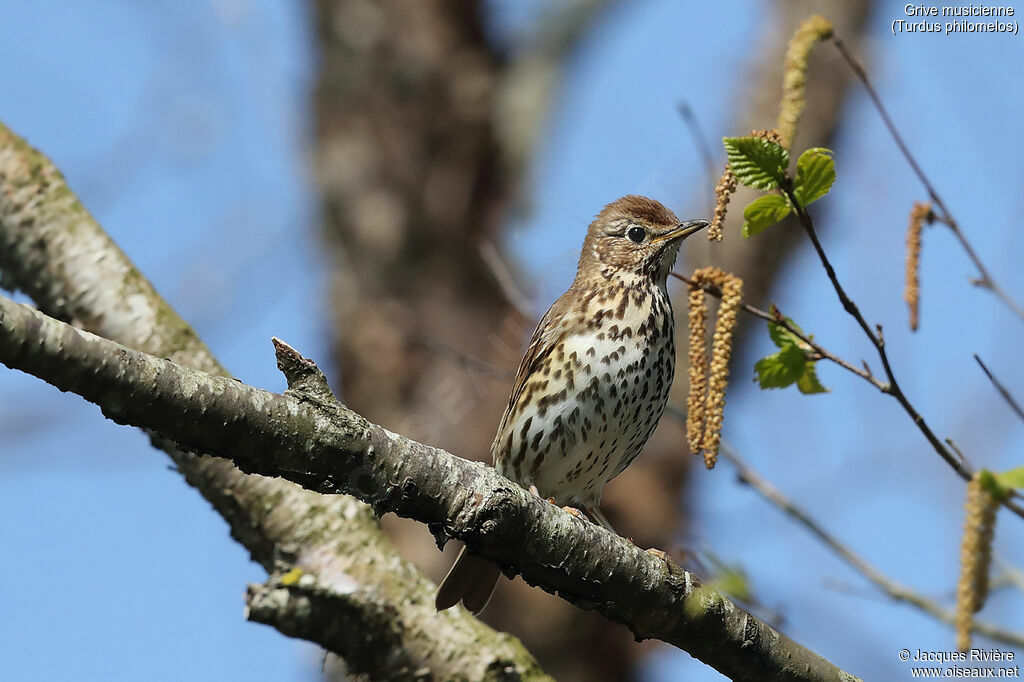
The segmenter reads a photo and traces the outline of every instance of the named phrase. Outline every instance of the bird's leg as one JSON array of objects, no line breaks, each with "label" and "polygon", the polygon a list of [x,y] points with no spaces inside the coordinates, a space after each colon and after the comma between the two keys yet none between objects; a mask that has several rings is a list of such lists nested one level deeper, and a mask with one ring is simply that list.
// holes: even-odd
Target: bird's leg
[{"label": "bird's leg", "polygon": [[612,533],[617,535],[617,533],[610,523],[604,516],[597,505],[585,507],[586,512],[592,519]]},{"label": "bird's leg", "polygon": [[667,562],[671,560],[667,553],[662,550],[655,548],[650,548],[644,551],[647,553],[660,559]]}]

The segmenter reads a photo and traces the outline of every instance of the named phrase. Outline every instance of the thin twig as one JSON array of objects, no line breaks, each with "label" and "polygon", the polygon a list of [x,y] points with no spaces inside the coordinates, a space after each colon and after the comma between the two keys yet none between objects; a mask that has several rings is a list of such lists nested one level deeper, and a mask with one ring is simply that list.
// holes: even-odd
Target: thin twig
[{"label": "thin twig", "polygon": [[962,461],[966,461],[966,457],[964,454],[950,437],[945,438],[945,442]]},{"label": "thin twig", "polygon": [[[863,368],[858,367],[848,362],[825,348],[806,334],[789,322],[785,315],[773,303],[771,313],[745,303],[741,303],[740,309],[752,316],[778,325],[787,330],[810,348],[812,352],[822,359],[828,360],[867,381],[883,392],[888,392],[888,385],[876,377],[865,364]],[[711,295],[720,299],[722,295],[721,289],[713,284],[699,283],[673,270],[670,275],[692,286],[698,286]]]},{"label": "thin twig", "polygon": [[488,240],[481,240],[478,245],[478,250],[483,261],[494,277],[506,301],[525,319],[533,319],[535,316],[528,298],[517,284],[510,270],[501,257],[493,243]]},{"label": "thin twig", "polygon": [[1024,420],[1024,411],[1021,407],[1005,387],[992,373],[983,362],[977,353],[973,357],[991,382],[1004,399],[1020,418]]},{"label": "thin twig", "polygon": [[972,279],[972,283],[990,291],[1003,301],[1006,306],[1020,318],[1024,320],[1024,308],[1011,298],[1007,292],[995,281],[966,237],[944,202],[910,151],[882,103],[880,97],[870,81],[864,68],[839,38],[833,36],[832,41],[844,59],[864,86],[871,100],[878,111],[887,129],[906,160],[925,188],[932,202],[940,211],[935,217],[950,229],[980,274],[979,278]]},{"label": "thin twig", "polygon": [[[831,534],[805,510],[800,508],[769,482],[751,469],[730,444],[723,442],[722,454],[737,470],[740,481],[747,483],[763,497],[799,523],[849,565],[884,592],[891,599],[908,603],[944,622],[953,625],[955,616],[954,611],[945,607],[885,575]],[[976,632],[997,641],[1024,647],[1024,634],[1007,630],[993,624],[974,622],[972,629]]]},{"label": "thin twig", "polygon": [[488,376],[498,379],[510,379],[515,375],[512,371],[498,366],[486,360],[474,356],[464,352],[439,339],[426,335],[420,334],[410,336],[409,340],[442,358],[460,365],[468,371],[477,371]]},{"label": "thin twig", "polygon": [[[714,185],[718,172],[715,167],[714,157],[707,139],[691,107],[685,102],[678,102],[677,109],[684,123],[701,158],[709,184]],[[708,202],[708,213],[713,212],[714,204],[709,197]]]},{"label": "thin twig", "polygon": [[782,189],[791,203],[800,222],[812,244],[845,311],[852,316],[874,346],[878,354],[888,381],[888,388],[885,392],[896,398],[916,424],[939,455],[966,480],[970,480],[972,473],[966,463],[958,460],[934,433],[903,393],[894,375],[888,356],[881,325],[876,325],[874,332],[856,304],[851,299],[839,281],[834,269],[817,235],[813,222],[806,210],[800,203],[788,183]]},{"label": "thin twig", "polygon": [[[970,480],[973,471],[962,455],[954,454],[939,441],[925,421],[909,401],[894,380],[880,328],[877,336],[871,332],[865,321],[862,327],[866,330],[882,361],[888,381],[883,381],[872,373],[866,362],[858,367],[829,351],[790,323],[774,304],[772,313],[744,303],[739,308],[749,315],[779,325],[807,344],[813,352],[868,382],[880,391],[895,397],[907,413],[933,446],[964,480]],[[1024,519],[1024,508],[1009,498],[1003,501],[1005,506]],[[717,298],[721,298],[721,291],[715,286],[703,286],[705,291]],[[673,271],[671,275],[690,285],[697,285],[690,278]],[[841,301],[844,297],[859,317],[859,311],[842,290]],[[835,277],[830,262],[826,268]],[[817,241],[816,234],[813,241]]]},{"label": "thin twig", "polygon": [[1001,576],[993,579],[993,586],[998,582],[1000,577],[1008,583],[1016,587],[1020,592],[1024,593],[1024,571],[1014,566],[997,556],[994,560],[1002,572]]}]

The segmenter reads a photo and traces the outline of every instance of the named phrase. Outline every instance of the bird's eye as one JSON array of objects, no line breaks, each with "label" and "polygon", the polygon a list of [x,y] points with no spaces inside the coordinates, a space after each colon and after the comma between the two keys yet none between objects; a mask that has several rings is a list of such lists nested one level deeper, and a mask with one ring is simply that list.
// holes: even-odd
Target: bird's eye
[{"label": "bird's eye", "polygon": [[626,236],[635,243],[639,244],[645,239],[647,234],[645,228],[634,226],[627,231]]}]

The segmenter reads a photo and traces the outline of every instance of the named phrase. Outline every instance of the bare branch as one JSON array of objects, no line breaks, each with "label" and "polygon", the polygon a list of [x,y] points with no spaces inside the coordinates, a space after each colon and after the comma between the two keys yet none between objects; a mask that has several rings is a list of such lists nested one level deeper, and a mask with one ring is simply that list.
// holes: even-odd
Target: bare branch
[{"label": "bare branch", "polygon": [[[155,431],[185,447],[229,458],[247,472],[284,477],[314,491],[354,494],[370,504],[377,513],[393,512],[428,524],[438,538],[459,537],[475,553],[501,563],[507,570],[584,608],[593,609],[628,627],[639,638],[657,638],[681,648],[736,680],[853,680],[849,675],[718,595],[695,591],[701,582],[674,563],[653,555],[594,524],[580,520],[505,479],[492,468],[410,440],[372,424],[331,397],[319,369],[278,341],[279,365],[288,377],[289,389],[281,396],[147,355],[77,329],[0,296],[0,361],[98,404],[109,419]],[[286,614],[295,612],[275,585],[270,586]],[[263,590],[256,590],[252,608],[261,613]],[[685,604],[700,599],[696,613]]]},{"label": "bare branch", "polygon": [[[922,611],[950,625],[955,624],[955,613],[953,609],[947,608],[910,588],[886,576],[830,533],[805,510],[799,507],[768,481],[752,470],[731,445],[723,443],[722,455],[736,468],[740,481],[750,485],[764,498],[793,519],[824,544],[845,562],[884,592],[891,599],[910,604]],[[974,621],[972,627],[973,631],[1000,642],[1024,647],[1024,633],[1015,632],[992,624]]]},{"label": "bare branch", "polygon": [[[827,264],[826,270],[835,286],[842,292],[840,299],[849,313],[846,302],[850,305],[862,329],[868,334],[880,357],[889,381],[884,381],[875,376],[865,361],[862,367],[858,367],[836,355],[788,322],[777,306],[773,304],[771,313],[745,303],[741,304],[741,310],[754,317],[777,324],[796,336],[822,359],[826,359],[863,379],[882,392],[894,396],[932,445],[964,480],[969,480],[973,473],[965,457],[950,444],[950,449],[943,446],[897,384],[891,370],[880,326],[874,334],[855,305],[848,297],[836,278],[835,274],[823,250],[817,251]],[[1024,519],[1024,508],[1007,498],[1003,505]],[[711,295],[721,299],[721,291],[716,287],[708,285],[701,287]],[[673,271],[671,275],[691,285],[697,286],[690,278]],[[819,249],[820,245],[811,223],[811,234]],[[800,208],[798,215],[809,222],[809,216]]]},{"label": "bare branch", "polygon": [[492,274],[507,302],[525,319],[531,320],[535,317],[528,298],[522,291],[508,267],[491,241],[484,239],[479,243],[478,248],[481,258]]},{"label": "bare branch", "polygon": [[[805,207],[800,204],[793,192],[790,182],[781,188],[788,199],[813,246],[844,309],[851,315],[874,346],[878,354],[888,381],[889,390],[885,391],[894,397],[935,450],[963,480],[970,481],[974,473],[969,463],[962,457],[957,457],[938,437],[902,391],[893,372],[885,345],[884,335],[881,325],[876,325],[873,331],[859,309],[846,292],[839,281],[834,269],[819,240],[812,220]],[[1024,508],[1008,497],[1003,500],[1003,505],[1024,519]]]},{"label": "bare branch", "polygon": [[[707,139],[690,105],[686,102],[677,103],[677,109],[689,133],[695,148],[700,156],[708,184],[714,186],[718,172],[715,167],[714,157]],[[714,211],[715,203],[711,196],[707,196],[705,199],[707,212],[710,216]]]},{"label": "bare branch", "polygon": [[1001,382],[994,376],[981,359],[978,354],[974,354],[973,357],[986,375],[1000,394],[1017,415],[1024,420],[1024,411],[1021,407]]},{"label": "bare branch", "polygon": [[[864,379],[883,392],[888,392],[888,385],[874,376],[869,367],[865,363],[863,368],[853,365],[825,348],[806,334],[791,324],[773,302],[771,313],[742,302],[740,309],[752,316],[778,325],[790,332],[804,343],[821,359],[825,359]],[[721,289],[713,284],[699,283],[673,270],[670,275],[692,286],[698,286],[711,295],[720,299],[722,295]]]},{"label": "bare branch", "polygon": [[514,377],[514,370],[500,367],[488,361],[466,353],[439,339],[422,334],[410,337],[410,341],[422,346],[426,350],[463,367],[466,371],[478,372],[492,378],[506,380]]},{"label": "bare branch", "polygon": [[833,37],[832,40],[840,54],[864,86],[872,102],[878,111],[891,136],[904,157],[925,188],[932,202],[940,211],[935,217],[950,229],[980,274],[979,278],[972,279],[972,283],[993,292],[1019,318],[1024,319],[1024,309],[995,281],[966,237],[955,219],[903,140],[863,67],[838,37]]}]

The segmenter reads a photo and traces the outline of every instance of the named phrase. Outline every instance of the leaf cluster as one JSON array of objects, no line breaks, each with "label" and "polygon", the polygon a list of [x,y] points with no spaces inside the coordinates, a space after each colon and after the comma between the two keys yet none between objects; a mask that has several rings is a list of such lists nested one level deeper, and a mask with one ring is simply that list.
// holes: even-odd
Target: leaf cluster
[{"label": "leaf cluster", "polygon": [[1019,467],[997,474],[984,469],[979,472],[979,484],[997,500],[1003,500],[1010,496],[1014,489],[1024,490],[1024,467]]},{"label": "leaf cluster", "polygon": [[[769,334],[778,351],[759,360],[754,367],[757,381],[762,389],[787,387],[795,383],[800,392],[806,394],[824,393],[829,391],[820,382],[816,374],[816,360],[811,357],[811,348],[795,334],[784,326],[776,323],[769,323]],[[787,318],[786,322],[794,329],[800,330],[798,326]]]},{"label": "leaf cluster", "polygon": [[[793,213],[828,194],[836,178],[833,151],[819,147],[806,150],[798,158],[795,180],[788,176],[790,158],[788,150],[778,143],[764,137],[748,136],[723,138],[730,166],[737,181],[749,187],[770,192],[752,201],[744,210],[743,238],[751,238]],[[757,381],[762,388],[782,388],[795,384],[802,393],[811,394],[827,392],[816,376],[816,359],[811,357],[811,348],[782,324],[769,323],[769,334],[778,351],[759,360],[754,367]],[[800,329],[792,321],[786,320],[793,329]]]},{"label": "leaf cluster", "polygon": [[744,210],[743,236],[748,239],[788,216],[795,208],[787,195],[778,191],[785,187],[791,187],[793,195],[800,206],[805,207],[826,195],[836,179],[833,151],[820,147],[811,148],[802,153],[797,162],[796,178],[791,182],[787,174],[790,159],[788,151],[780,145],[767,139],[752,136],[727,138],[723,139],[733,173],[738,181],[751,188],[774,192],[755,199]]}]

